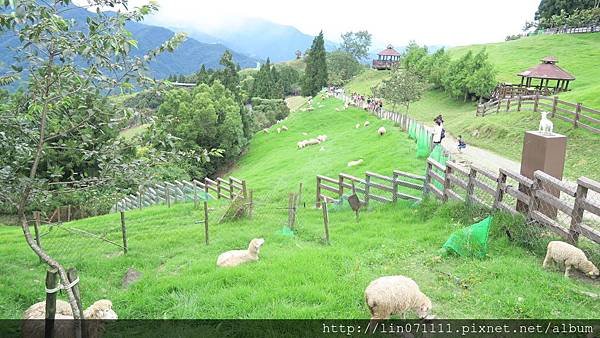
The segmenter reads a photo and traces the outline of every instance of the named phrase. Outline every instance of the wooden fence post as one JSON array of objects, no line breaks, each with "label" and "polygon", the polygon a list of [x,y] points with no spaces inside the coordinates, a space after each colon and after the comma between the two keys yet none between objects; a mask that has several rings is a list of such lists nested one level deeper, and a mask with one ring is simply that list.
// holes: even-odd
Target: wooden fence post
[{"label": "wooden fence post", "polygon": [[216,181],[217,183],[217,198],[220,199],[221,195],[221,184],[220,180],[217,179]]},{"label": "wooden fence post", "polygon": [[67,221],[70,222],[71,220],[71,207],[70,203],[67,207]]},{"label": "wooden fence post", "polygon": [[576,108],[575,115],[573,123],[575,128],[579,127],[578,126],[579,119],[580,117],[582,104],[581,103],[577,103]]},{"label": "wooden fence post", "polygon": [[559,97],[555,95],[553,98],[553,100],[551,116],[553,118],[555,117],[557,110],[558,98]]},{"label": "wooden fence post", "polygon": [[[46,293],[45,312],[45,338],[52,338],[54,335],[54,322],[56,310],[56,306],[57,292]],[[52,290],[57,288],[58,284],[58,271],[55,269],[48,269],[47,271],[45,285],[47,290]]]},{"label": "wooden fence post", "polygon": [[521,111],[522,103],[522,97],[520,94],[518,97],[518,102],[517,111],[519,112]]},{"label": "wooden fence post", "polygon": [[198,201],[197,186],[193,179],[192,182],[193,186],[194,202],[194,208],[197,209],[198,205]]},{"label": "wooden fence post", "polygon": [[583,205],[588,193],[588,188],[579,184],[578,184],[576,192],[574,205],[571,217],[570,227],[569,231],[573,242],[577,243],[579,235],[578,227],[581,223],[583,219],[584,211]]},{"label": "wooden fence post", "polygon": [[507,113],[510,109],[511,99],[510,96],[507,100],[507,104],[506,109]]},{"label": "wooden fence post", "polygon": [[472,199],[474,192],[474,183],[476,178],[477,172],[474,168],[471,168],[469,174],[467,185],[466,194],[466,203],[470,205],[472,204]]},{"label": "wooden fence post", "polygon": [[452,169],[450,166],[446,165],[444,181],[443,192],[442,200],[443,202],[447,202],[449,198],[449,190],[451,190],[451,185],[450,176],[452,173]]},{"label": "wooden fence post", "polygon": [[498,210],[496,209],[500,209],[500,204],[503,200],[504,194],[504,190],[503,188],[506,183],[507,179],[507,175],[501,172],[500,171],[497,181],[497,186],[495,198],[493,205],[493,209]]},{"label": "wooden fence post", "polygon": [[529,205],[528,203],[527,218],[528,220],[532,220],[533,218],[532,214],[539,208],[539,202],[537,196],[537,191],[541,189],[542,189],[541,180],[535,177],[535,171],[534,173],[534,180],[529,192],[530,196]]},{"label": "wooden fence post", "polygon": [[230,200],[233,200],[233,181],[231,177],[229,177],[229,194]]},{"label": "wooden fence post", "polygon": [[501,104],[502,103],[502,99],[498,99],[496,110],[497,114],[500,110]]},{"label": "wooden fence post", "polygon": [[432,176],[431,178],[432,164],[428,162],[427,161],[426,167],[426,171],[423,189],[423,194],[424,198],[428,197],[429,193],[429,186],[431,182]]},{"label": "wooden fence post", "polygon": [[242,194],[245,200],[248,196],[247,188],[246,184],[246,180],[242,180]]},{"label": "wooden fence post", "polygon": [[142,196],[141,191],[139,191],[137,192],[138,202],[138,209],[142,209]]},{"label": "wooden fence post", "polygon": [[124,211],[120,211],[120,215],[121,225],[122,234],[123,246],[124,254],[127,254],[128,252],[127,237],[127,232],[125,220],[125,213]]},{"label": "wooden fence post", "polygon": [[324,226],[325,238],[326,244],[330,245],[329,232],[329,218],[328,213],[327,202],[324,200],[322,204],[323,206],[323,218]]},{"label": "wooden fence post", "polygon": [[318,209],[321,208],[321,200],[320,202],[321,196],[321,180],[318,176],[317,178],[316,195],[316,203],[315,207]]},{"label": "wooden fence post", "polygon": [[395,171],[392,176],[393,180],[392,185],[393,190],[392,194],[392,201],[394,204],[397,203],[398,195],[398,185],[397,178],[398,180],[398,175]]},{"label": "wooden fence post", "polygon": [[61,223],[61,208],[60,206],[57,208],[58,212],[58,223]]},{"label": "wooden fence post", "polygon": [[338,198],[340,201],[343,197],[344,188],[343,183],[344,179],[342,175],[340,174],[338,177],[338,186],[339,184],[338,191]]},{"label": "wooden fence post", "polygon": [[534,101],[534,105],[533,110],[534,112],[538,112],[539,99],[540,97],[539,93],[535,95]]},{"label": "wooden fence post", "polygon": [[165,191],[167,204],[170,209],[171,205],[170,190],[170,189],[168,184],[165,181]]},{"label": "wooden fence post", "polygon": [[208,245],[209,245],[209,220],[208,207],[208,203],[206,199],[205,199],[203,203],[204,211],[204,220],[205,240],[205,244]]}]

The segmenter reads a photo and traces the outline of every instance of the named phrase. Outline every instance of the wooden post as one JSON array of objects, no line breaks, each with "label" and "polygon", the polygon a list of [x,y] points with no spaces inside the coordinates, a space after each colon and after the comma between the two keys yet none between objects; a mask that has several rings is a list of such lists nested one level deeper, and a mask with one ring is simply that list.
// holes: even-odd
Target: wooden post
[{"label": "wooden post", "polygon": [[325,238],[326,244],[330,245],[329,232],[329,218],[328,213],[327,202],[324,200],[322,204],[323,206],[323,218],[324,226]]},{"label": "wooden post", "polygon": [[429,186],[431,182],[432,176],[431,178],[432,164],[428,162],[427,161],[426,167],[426,171],[423,189],[423,195],[425,199],[428,196],[429,192]]},{"label": "wooden post", "polygon": [[194,202],[194,208],[197,209],[198,205],[198,201],[197,186],[193,179],[192,182],[193,186]]},{"label": "wooden post", "polygon": [[165,184],[165,191],[167,204],[169,208],[171,207],[170,190],[169,186],[166,182]]},{"label": "wooden post", "polygon": [[248,196],[247,194],[247,190],[246,181],[245,180],[242,180],[242,194],[245,200]]},{"label": "wooden post", "polygon": [[70,203],[67,207],[67,221],[70,222],[71,220],[71,207]]},{"label": "wooden post", "polygon": [[393,186],[392,199],[393,203],[397,203],[398,195],[398,181],[397,183],[398,174],[395,172],[394,171],[392,179],[393,177],[392,188]]},{"label": "wooden post", "polygon": [[553,100],[551,116],[553,118],[555,117],[557,110],[558,98],[559,97],[555,95],[553,98]]},{"label": "wooden post", "polygon": [[142,196],[141,191],[139,191],[137,192],[138,202],[138,209],[142,209]]},{"label": "wooden post", "polygon": [[203,202],[204,212],[204,220],[205,244],[208,245],[209,245],[209,220],[208,207],[208,203],[205,198],[205,201]]},{"label": "wooden post", "polygon": [[[50,293],[46,293],[45,312],[45,338],[52,338],[54,335],[54,322],[56,310],[56,306],[57,292]],[[55,269],[48,269],[47,272],[45,286],[46,284],[46,289],[50,290],[55,289],[58,285],[58,271]]]},{"label": "wooden post", "polygon": [[466,203],[470,205],[473,201],[472,196],[473,198],[474,190],[474,183],[476,178],[477,172],[474,168],[471,168],[469,173],[467,185],[466,194]]},{"label": "wooden post", "polygon": [[522,103],[522,97],[520,94],[518,97],[518,104],[517,111],[519,112],[521,111]]},{"label": "wooden post", "polygon": [[582,104],[581,103],[577,103],[574,120],[573,123],[575,128],[579,127],[578,126],[578,122],[580,117]]},{"label": "wooden post", "polygon": [[221,184],[220,180],[217,179],[216,181],[217,183],[217,198],[220,199],[221,195]]},{"label": "wooden post", "polygon": [[447,202],[449,198],[449,194],[448,193],[450,189],[451,191],[451,182],[449,177],[452,173],[452,169],[451,167],[447,165],[446,167],[444,181],[444,187],[442,200],[443,202]]},{"label": "wooden post", "polygon": [[534,105],[533,110],[534,112],[538,112],[539,99],[540,97],[539,93],[535,95],[534,101]]},{"label": "wooden post", "polygon": [[301,181],[299,184],[298,196],[297,200],[297,204],[298,206],[301,205],[302,201],[303,185],[303,184]]},{"label": "wooden post", "polygon": [[61,208],[60,206],[57,208],[58,212],[58,223],[61,223]]},{"label": "wooden post", "polygon": [[[39,227],[41,226],[41,218],[40,213],[39,211],[35,211],[34,214],[34,223],[35,241],[39,248],[41,249],[42,248],[41,243],[39,231]],[[42,258],[40,256],[39,258],[40,262],[43,262]]]},{"label": "wooden post", "polygon": [[123,246],[124,254],[127,254],[128,250],[127,239],[127,233],[125,219],[125,213],[124,211],[120,211],[121,228],[122,232]]},{"label": "wooden post", "polygon": [[370,186],[371,176],[367,174],[365,176],[365,189],[364,206],[367,207],[368,207],[369,203]]},{"label": "wooden post", "polygon": [[229,177],[229,194],[230,200],[233,200],[233,181],[231,177]]},{"label": "wooden post", "polygon": [[500,110],[501,105],[502,101],[502,99],[498,99],[497,107],[496,108],[496,109],[497,114]]},{"label": "wooden post", "polygon": [[338,199],[341,200],[343,196],[344,187],[343,184],[344,179],[342,175],[340,174],[338,178],[338,183],[339,185],[338,190],[339,188],[338,195]]},{"label": "wooden post", "polygon": [[504,185],[506,184],[507,176],[507,175],[501,172],[500,171],[497,181],[497,186],[495,198],[493,205],[493,209],[498,210],[496,209],[500,209],[500,204],[503,200],[504,194]]},{"label": "wooden post", "polygon": [[321,180],[318,176],[317,178],[316,195],[316,207],[317,209],[321,208]]},{"label": "wooden post", "polygon": [[510,109],[511,99],[510,96],[507,100],[507,104],[506,111],[508,112]]},{"label": "wooden post", "polygon": [[583,205],[588,193],[588,188],[579,184],[578,184],[576,192],[574,205],[571,217],[570,229],[569,230],[573,243],[577,243],[579,235],[578,227],[581,223],[583,219],[584,211]]},{"label": "wooden post", "polygon": [[539,203],[536,192],[542,188],[541,180],[537,178],[534,177],[533,183],[529,192],[529,196],[530,198],[529,203],[527,209],[527,217],[528,221],[533,219],[532,215],[534,211],[536,211],[539,207]]}]

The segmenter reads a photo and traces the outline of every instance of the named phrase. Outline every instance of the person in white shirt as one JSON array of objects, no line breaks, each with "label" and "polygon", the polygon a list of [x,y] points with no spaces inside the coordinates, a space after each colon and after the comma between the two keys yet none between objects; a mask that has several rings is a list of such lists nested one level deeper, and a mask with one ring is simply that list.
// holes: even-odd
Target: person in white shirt
[{"label": "person in white shirt", "polygon": [[435,122],[434,126],[433,143],[437,145],[440,144],[445,136],[445,131],[443,125],[443,120],[441,115],[440,115],[433,121]]}]

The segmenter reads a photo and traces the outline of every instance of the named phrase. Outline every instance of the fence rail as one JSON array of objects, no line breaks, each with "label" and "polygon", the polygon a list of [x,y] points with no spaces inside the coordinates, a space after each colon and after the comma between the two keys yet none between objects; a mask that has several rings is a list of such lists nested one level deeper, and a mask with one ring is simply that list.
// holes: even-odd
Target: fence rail
[{"label": "fence rail", "polygon": [[425,177],[397,170],[393,170],[391,177],[373,172],[366,172],[364,179],[343,173],[339,174],[337,179],[321,175],[316,176],[317,185],[316,188],[316,207],[320,209],[322,201],[328,202],[337,202],[342,200],[344,193],[344,189],[353,189],[358,193],[363,194],[363,202],[367,207],[371,200],[384,203],[395,203],[400,199],[405,200],[420,201],[421,197],[399,191],[417,191],[420,196],[424,188]]},{"label": "fence rail", "polygon": [[476,116],[485,116],[491,113],[495,113],[513,111],[522,111],[530,109],[534,112],[546,111],[550,113],[550,118],[558,118],[566,122],[573,124],[575,128],[580,127],[597,134],[600,134],[600,110],[598,110],[583,106],[581,103],[572,103],[561,100],[556,96],[529,95],[525,96],[520,95],[515,97],[507,97],[500,99],[492,100],[483,104],[478,105],[477,109]]},{"label": "fence rail", "polygon": [[247,192],[246,181],[233,177],[225,179],[219,177],[214,180],[206,177],[203,182],[197,180],[187,181],[184,180],[180,181],[156,183],[142,188],[137,193],[126,196],[116,203],[112,210],[114,212],[135,209],[140,209],[148,206],[160,204],[166,204],[170,207],[172,203],[185,202],[193,201],[196,205],[199,201],[222,198],[231,200],[237,195],[247,196]]}]

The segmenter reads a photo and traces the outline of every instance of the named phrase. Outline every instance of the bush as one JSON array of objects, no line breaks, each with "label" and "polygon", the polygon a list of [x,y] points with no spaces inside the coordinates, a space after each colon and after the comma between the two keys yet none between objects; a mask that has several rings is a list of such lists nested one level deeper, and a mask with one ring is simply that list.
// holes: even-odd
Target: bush
[{"label": "bush", "polygon": [[254,132],[271,126],[279,120],[285,119],[289,114],[289,109],[283,99],[272,99],[252,98],[252,112],[254,124]]}]

